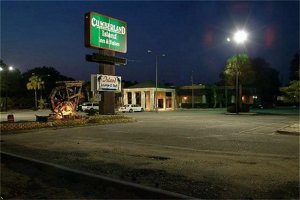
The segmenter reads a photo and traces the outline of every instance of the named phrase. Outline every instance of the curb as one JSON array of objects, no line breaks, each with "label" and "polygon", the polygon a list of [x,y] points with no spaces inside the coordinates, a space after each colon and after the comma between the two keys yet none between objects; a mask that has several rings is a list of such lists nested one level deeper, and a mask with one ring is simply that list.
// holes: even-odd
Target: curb
[{"label": "curb", "polygon": [[280,134],[291,135],[300,136],[300,132],[291,131],[277,130],[276,132]]},{"label": "curb", "polygon": [[253,112],[245,113],[246,112],[232,113],[227,112],[223,114],[228,115],[257,115],[257,113],[251,113]]},{"label": "curb", "polygon": [[300,127],[299,123],[294,123],[296,124],[291,124],[284,127],[276,131],[277,133],[291,135],[298,135],[299,137],[300,133]]}]

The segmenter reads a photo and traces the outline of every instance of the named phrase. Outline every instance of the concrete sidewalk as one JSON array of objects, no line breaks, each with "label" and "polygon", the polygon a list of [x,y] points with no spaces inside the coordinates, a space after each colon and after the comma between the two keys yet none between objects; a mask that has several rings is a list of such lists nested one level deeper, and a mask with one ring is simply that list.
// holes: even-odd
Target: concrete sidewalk
[{"label": "concrete sidewalk", "polygon": [[298,135],[300,135],[300,124],[298,123],[290,125],[289,125],[281,129],[277,130],[278,133],[283,134]]},{"label": "concrete sidewalk", "polygon": [[26,109],[27,110],[23,109],[25,110],[10,110],[6,112],[0,112],[0,121],[7,121],[7,116],[11,114],[14,115],[14,120],[15,122],[20,121],[36,121],[36,116],[48,116],[51,112],[51,110],[47,109],[35,110],[37,111]]}]

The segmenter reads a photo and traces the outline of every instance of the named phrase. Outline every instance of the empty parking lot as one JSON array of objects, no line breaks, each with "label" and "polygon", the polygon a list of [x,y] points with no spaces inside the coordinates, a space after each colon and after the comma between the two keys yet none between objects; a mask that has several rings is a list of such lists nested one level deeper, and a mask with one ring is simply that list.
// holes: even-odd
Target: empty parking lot
[{"label": "empty parking lot", "polygon": [[60,129],[45,129],[18,134],[2,136],[2,150],[21,154],[75,168],[126,180],[202,198],[296,198],[298,194],[299,136],[280,135],[275,131],[285,126],[298,122],[298,116],[226,115],[221,111],[207,110],[198,110],[196,111],[188,111],[137,113],[125,114],[137,118],[137,122],[131,123]]}]

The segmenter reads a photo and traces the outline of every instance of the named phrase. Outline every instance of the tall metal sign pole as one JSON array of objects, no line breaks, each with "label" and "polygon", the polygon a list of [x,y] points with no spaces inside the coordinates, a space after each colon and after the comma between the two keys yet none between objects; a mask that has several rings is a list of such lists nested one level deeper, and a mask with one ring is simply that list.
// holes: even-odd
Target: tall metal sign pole
[{"label": "tall metal sign pole", "polygon": [[[94,48],[99,49],[99,54],[95,53],[91,55],[86,55],[86,59],[87,61],[99,63],[99,74],[106,75],[115,76],[115,64],[126,64],[127,60],[123,58],[114,57],[116,52],[125,53],[127,52],[127,23],[121,20],[106,16],[102,14],[95,12],[90,12],[85,15],[85,46],[89,48]],[[104,115],[111,114],[115,114],[115,93],[112,91],[101,91],[101,100],[99,103],[99,113]]]}]

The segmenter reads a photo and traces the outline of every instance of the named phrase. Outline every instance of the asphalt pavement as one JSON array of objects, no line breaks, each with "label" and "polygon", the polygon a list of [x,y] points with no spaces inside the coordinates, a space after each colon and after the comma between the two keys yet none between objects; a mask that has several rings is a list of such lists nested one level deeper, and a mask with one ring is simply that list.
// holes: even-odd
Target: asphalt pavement
[{"label": "asphalt pavement", "polygon": [[[27,109],[25,110],[10,110],[6,112],[0,112],[0,122],[3,122],[8,120],[8,115],[12,115],[14,116],[14,120],[15,122],[26,121],[36,121],[36,116],[48,116],[51,112],[51,110],[47,109],[38,110],[34,111],[34,110]],[[262,113],[265,115],[269,114],[274,115],[275,112],[279,116],[281,111],[283,115],[287,115],[292,114],[292,116],[296,116],[297,111],[291,110],[280,110],[274,111],[274,109],[270,110],[266,109],[268,110],[255,110],[254,112],[246,113],[241,113],[238,115],[254,115]],[[290,123],[283,127],[281,127],[276,131],[279,133],[283,134],[296,135],[300,135],[300,130],[299,119],[296,123],[292,124],[290,124]],[[231,114],[226,112],[224,109],[181,109],[179,110],[174,112],[189,112],[189,113],[194,112],[198,112],[202,114],[208,113],[213,114],[211,113],[226,114]],[[86,115],[86,113],[82,112],[78,112],[78,114],[82,115]],[[237,115],[234,113],[230,115]],[[133,116],[131,115],[129,114],[129,116]],[[139,117],[139,115],[136,116]]]},{"label": "asphalt pavement", "polygon": [[[225,115],[223,110],[216,110],[203,109],[199,110],[185,110],[169,112],[159,112],[125,113],[126,116],[134,117],[138,122],[130,123],[56,129],[44,129],[16,134],[6,134],[1,136],[2,142],[2,150],[56,163],[83,170],[136,181],[142,184],[158,187],[168,190],[202,198],[214,197],[215,198],[297,198],[295,191],[299,184],[299,136],[279,134],[277,131],[287,126],[299,123],[298,116],[280,115]],[[208,196],[213,193],[219,194],[216,196]]]}]

